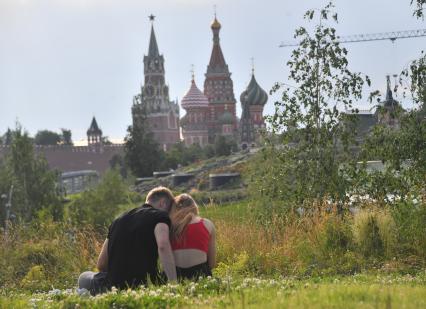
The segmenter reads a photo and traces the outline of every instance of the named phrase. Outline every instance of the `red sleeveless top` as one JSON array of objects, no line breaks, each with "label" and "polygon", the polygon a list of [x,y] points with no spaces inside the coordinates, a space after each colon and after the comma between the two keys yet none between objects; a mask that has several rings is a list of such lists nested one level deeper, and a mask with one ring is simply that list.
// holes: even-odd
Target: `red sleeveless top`
[{"label": "red sleeveless top", "polygon": [[196,223],[188,224],[183,234],[181,239],[179,241],[173,240],[171,242],[171,246],[173,250],[186,249],[197,249],[202,251],[208,253],[209,242],[210,238],[210,234],[204,224],[203,219]]}]

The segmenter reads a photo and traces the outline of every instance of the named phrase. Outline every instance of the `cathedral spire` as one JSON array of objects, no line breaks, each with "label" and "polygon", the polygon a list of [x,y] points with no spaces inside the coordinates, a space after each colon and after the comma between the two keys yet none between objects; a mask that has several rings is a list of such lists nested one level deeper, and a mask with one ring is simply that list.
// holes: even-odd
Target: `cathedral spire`
[{"label": "cathedral spire", "polygon": [[255,69],[254,62],[254,57],[252,57],[250,58],[251,62],[252,70],[251,68],[252,76],[254,76]]},{"label": "cathedral spire", "polygon": [[211,71],[228,73],[228,69],[221,49],[220,42],[219,34],[221,27],[221,25],[217,19],[216,14],[215,12],[215,17],[213,23],[212,22],[211,27],[213,34],[213,47],[208,67],[208,71]]},{"label": "cathedral spire", "polygon": [[154,30],[153,25],[155,18],[155,17],[152,13],[149,17],[149,19],[151,22],[151,32],[149,46],[148,57],[154,57],[159,56],[159,52],[157,43]]},{"label": "cathedral spire", "polygon": [[191,68],[191,72],[190,70],[191,73],[192,83],[195,83],[195,73],[194,66],[192,63]]}]

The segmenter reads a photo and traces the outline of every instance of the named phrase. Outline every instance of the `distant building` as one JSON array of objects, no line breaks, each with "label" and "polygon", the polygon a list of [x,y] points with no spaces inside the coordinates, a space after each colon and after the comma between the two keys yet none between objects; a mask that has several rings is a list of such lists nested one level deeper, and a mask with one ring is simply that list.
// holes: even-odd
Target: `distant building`
[{"label": "distant building", "polygon": [[355,117],[354,122],[356,134],[356,139],[361,143],[371,131],[375,125],[379,124],[395,129],[399,129],[400,123],[399,119],[404,110],[399,103],[399,102],[394,99],[391,88],[390,78],[391,77],[387,76],[387,83],[386,96],[384,101],[380,102],[375,111],[375,112],[368,110],[360,110],[356,113],[349,111],[344,112],[348,115],[351,115]]},{"label": "distant building", "polygon": [[392,128],[397,129],[400,127],[400,122],[399,117],[404,111],[398,101],[394,100],[391,88],[390,78],[391,77],[387,76],[387,85],[386,96],[385,100],[380,103],[376,111],[377,122]]},{"label": "distant building", "polygon": [[[354,125],[354,129],[356,133],[356,139],[359,141],[363,141],[377,123],[377,117],[375,113],[374,113],[370,110],[359,110],[356,112],[346,111],[345,113],[346,115],[350,115],[354,117],[353,122],[355,124],[351,125],[351,129]],[[347,121],[351,121],[353,120],[349,120]]]},{"label": "distant building", "polygon": [[[155,139],[165,151],[180,140],[179,125],[179,107],[178,102],[170,101],[169,96],[169,88],[165,82],[164,56],[160,55],[155,35],[154,29],[152,24],[148,51],[148,55],[144,57],[144,84],[141,88],[141,92],[134,97],[132,109],[133,126],[141,121],[143,112],[147,114],[147,122],[150,130],[153,134]],[[153,22],[155,16],[151,15],[149,19]]]}]

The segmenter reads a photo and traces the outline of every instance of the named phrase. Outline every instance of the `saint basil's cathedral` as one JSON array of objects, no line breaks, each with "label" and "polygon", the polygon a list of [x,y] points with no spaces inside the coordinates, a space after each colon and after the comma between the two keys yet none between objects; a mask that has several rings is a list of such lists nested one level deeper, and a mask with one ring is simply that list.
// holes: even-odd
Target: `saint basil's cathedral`
[{"label": "saint basil's cathedral", "polygon": [[[230,72],[221,48],[219,34],[221,26],[215,15],[211,28],[213,35],[213,45],[209,63],[206,71],[203,92],[198,88],[193,74],[189,89],[180,102],[182,107],[186,112],[185,116],[180,119],[179,103],[169,99],[169,89],[165,82],[164,57],[159,52],[153,25],[151,27],[148,55],[144,57],[144,83],[139,94],[134,97],[132,109],[133,126],[137,125],[140,120],[146,118],[147,123],[157,142],[166,150],[176,143],[180,141],[180,128],[182,128],[182,134],[185,145],[198,144],[202,146],[214,143],[217,136],[222,136],[235,141],[244,149],[255,145],[259,135],[259,129],[264,128],[263,108],[268,98],[267,94],[258,84],[253,73],[247,88],[240,96],[242,111],[241,120],[236,115],[236,101]],[[150,20],[154,21],[154,16],[150,15]]]}]

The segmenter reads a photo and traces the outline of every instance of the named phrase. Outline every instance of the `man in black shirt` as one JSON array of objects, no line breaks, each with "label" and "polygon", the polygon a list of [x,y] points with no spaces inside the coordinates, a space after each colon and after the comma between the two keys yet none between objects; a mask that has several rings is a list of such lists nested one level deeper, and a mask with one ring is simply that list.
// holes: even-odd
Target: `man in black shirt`
[{"label": "man in black shirt", "polygon": [[105,241],[98,259],[97,267],[100,273],[85,272],[80,275],[78,282],[79,288],[86,288],[93,295],[107,290],[112,286],[120,288],[134,287],[141,284],[146,284],[150,281],[154,283],[160,283],[160,278],[157,263],[158,258],[169,281],[176,281],[176,269],[169,239],[170,220],[168,214],[174,199],[173,195],[170,190],[164,187],[156,187],[148,193],[145,204],[140,207],[131,210],[123,214],[113,221],[109,228],[108,236]]}]

